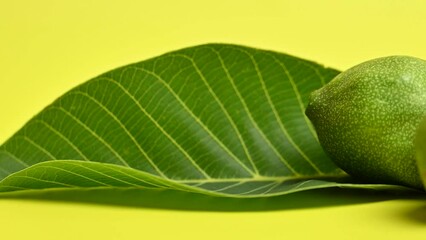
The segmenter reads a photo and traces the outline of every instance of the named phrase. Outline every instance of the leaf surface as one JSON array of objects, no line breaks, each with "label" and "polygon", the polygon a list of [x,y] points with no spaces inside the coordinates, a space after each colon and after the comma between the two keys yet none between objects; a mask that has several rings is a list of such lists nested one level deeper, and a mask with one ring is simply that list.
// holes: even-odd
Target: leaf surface
[{"label": "leaf surface", "polygon": [[330,161],[319,144],[314,130],[304,113],[310,91],[320,88],[340,72],[305,60],[279,53],[232,45],[210,44],[175,51],[152,59],[122,67],[103,74],[71,90],[47,107],[0,147],[0,190],[4,192],[26,189],[81,187],[111,187],[170,188],[222,196],[249,197],[276,195],[316,188],[338,186],[375,188],[392,187],[383,185],[365,185],[348,183],[348,176]]}]

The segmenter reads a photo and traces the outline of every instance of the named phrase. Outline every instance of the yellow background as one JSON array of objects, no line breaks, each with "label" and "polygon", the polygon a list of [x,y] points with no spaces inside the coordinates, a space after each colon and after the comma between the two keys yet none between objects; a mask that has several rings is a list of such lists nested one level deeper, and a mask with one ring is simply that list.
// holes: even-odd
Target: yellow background
[{"label": "yellow background", "polygon": [[[233,1],[228,0],[202,1],[129,0],[105,1],[82,0],[66,1],[51,0],[17,1],[0,0],[0,142],[5,141],[31,117],[56,98],[74,86],[110,69],[184,47],[209,42],[226,42],[279,51],[319,62],[342,70],[367,59],[389,55],[411,55],[426,59],[426,0],[414,0],[292,1],[253,0]],[[7,239],[290,239],[426,239],[426,201],[422,199],[410,199],[390,200],[385,197],[370,197],[370,192],[361,192],[362,200],[356,204],[345,198],[340,191],[335,191],[343,204],[326,206],[251,212],[189,211],[143,207],[130,207],[72,202],[12,199],[0,199],[0,239]],[[299,201],[314,201],[305,195]],[[286,202],[286,196],[273,200]],[[327,192],[329,199],[334,199],[333,192]]]}]

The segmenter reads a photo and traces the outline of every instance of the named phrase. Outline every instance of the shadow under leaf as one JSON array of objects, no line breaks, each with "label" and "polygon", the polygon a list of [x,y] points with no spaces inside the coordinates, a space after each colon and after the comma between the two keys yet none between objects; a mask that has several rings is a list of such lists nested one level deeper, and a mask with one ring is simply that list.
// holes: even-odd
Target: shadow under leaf
[{"label": "shadow under leaf", "polygon": [[234,198],[216,197],[200,194],[173,190],[121,189],[116,188],[112,189],[76,189],[54,190],[24,191],[0,195],[0,199],[40,200],[47,201],[56,201],[89,204],[96,204],[136,208],[171,209],[176,210],[199,211],[223,211],[227,212],[236,211],[265,211],[284,210],[325,207],[350,205],[377,202],[398,199],[417,199],[424,198],[424,194],[418,194],[414,192],[388,192],[360,189],[346,189],[336,188],[320,189],[305,191],[279,196],[263,198]]},{"label": "shadow under leaf", "polygon": [[[425,204],[421,205],[422,206],[417,206],[414,208],[410,209],[410,210],[403,213],[404,217],[412,222],[426,226],[426,202],[425,200]],[[426,197],[423,199],[426,200]]]}]

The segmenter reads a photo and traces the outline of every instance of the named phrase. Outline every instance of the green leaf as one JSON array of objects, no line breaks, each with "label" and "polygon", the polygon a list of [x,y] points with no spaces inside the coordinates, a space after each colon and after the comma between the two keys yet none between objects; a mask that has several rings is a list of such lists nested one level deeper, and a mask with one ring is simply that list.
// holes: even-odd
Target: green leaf
[{"label": "green leaf", "polygon": [[423,181],[423,185],[426,191],[426,118],[425,118],[420,125],[419,129],[417,131],[416,142],[415,140],[416,148],[416,156],[420,175]]},{"label": "green leaf", "polygon": [[232,45],[210,44],[176,51],[148,60],[116,69],[101,75],[71,90],[46,108],[31,120],[0,148],[0,190],[4,192],[25,189],[62,188],[75,187],[112,187],[169,188],[222,196],[251,197],[277,195],[309,189],[340,186],[368,188],[387,188],[392,186],[355,184],[348,182],[348,176],[332,163],[320,147],[314,130],[304,113],[309,93],[319,88],[336,76],[339,72],[305,60],[279,53]]},{"label": "green leaf", "polygon": [[295,179],[291,177],[286,178],[273,177],[265,179],[257,179],[253,178],[245,179],[217,179],[216,181],[196,180],[187,181],[183,180],[167,180],[161,177],[138,170],[113,164],[71,160],[57,160],[39,163],[16,173],[10,175],[1,181],[0,192],[6,192],[20,190],[28,190],[54,188],[128,188],[151,189],[169,189],[186,191],[211,195],[216,196],[239,197],[261,197],[272,196],[312,189],[335,187],[382,189],[399,189],[404,190],[407,188],[403,187],[381,184],[355,184],[348,182],[338,182],[326,181],[318,179]]}]

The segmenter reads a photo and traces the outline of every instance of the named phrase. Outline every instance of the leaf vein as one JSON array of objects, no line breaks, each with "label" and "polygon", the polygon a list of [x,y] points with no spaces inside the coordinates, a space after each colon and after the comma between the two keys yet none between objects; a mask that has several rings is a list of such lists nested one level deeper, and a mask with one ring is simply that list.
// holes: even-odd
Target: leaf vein
[{"label": "leaf vein", "polygon": [[211,138],[213,138],[216,143],[229,155],[246,171],[251,175],[255,175],[252,170],[248,168],[245,164],[241,162],[241,160],[236,157],[233,153],[223,142],[219,140],[217,136],[212,132],[210,130],[195,114],[183,101],[176,92],[172,89],[170,85],[165,82],[162,78],[153,72],[143,68],[139,67],[133,67],[140,71],[142,71],[149,74],[153,76],[163,84],[174,97],[180,104],[190,115],[197,123],[198,125],[202,127],[204,131],[206,131]]},{"label": "leaf vein", "polygon": [[114,81],[113,79],[105,77],[101,78],[112,83],[119,87],[136,105],[144,115],[146,115],[155,126],[173,143],[185,156],[193,165],[204,177],[208,179],[211,178],[197,163],[183,147],[170,135],[163,128],[146,110],[147,109],[143,108],[139,101],[120,83],[118,81]]},{"label": "leaf vein", "polygon": [[32,145],[34,146],[46,155],[53,160],[57,159],[56,158],[54,155],[45,148],[40,145],[33,140],[28,136],[19,136],[19,135],[15,137],[20,138],[21,138],[28,142]]},{"label": "leaf vein", "polygon": [[53,181],[42,179],[29,176],[13,175],[12,174],[10,178],[7,179],[9,180],[13,178],[21,178],[30,179],[36,181],[47,183],[55,184],[64,186],[65,187],[79,187],[75,185],[66,184],[61,182],[55,181]]},{"label": "leaf vein", "polygon": [[274,153],[281,161],[292,173],[296,175],[300,175],[284,158],[279,152],[262,130],[257,123],[253,117],[245,101],[240,92],[235,84],[234,80],[230,74],[228,69],[227,68],[221,55],[216,49],[212,48],[211,48],[216,54],[217,55],[226,74],[234,90],[243,106],[244,109],[253,125],[258,132],[267,143],[270,148]]},{"label": "leaf vein", "polygon": [[88,180],[102,185],[112,187],[112,186],[102,182],[98,181],[94,179],[77,173],[73,171],[70,171],[66,169],[58,167],[50,166],[39,166],[36,168],[48,168],[55,169],[61,171],[66,172],[71,174]]},{"label": "leaf vein", "polygon": [[4,147],[2,148],[4,149],[0,149],[0,151],[4,152],[5,154],[9,156],[17,162],[25,167],[28,167],[29,165],[19,158],[9,151]]},{"label": "leaf vein", "polygon": [[37,122],[42,124],[48,128],[51,131],[61,138],[77,152],[83,159],[83,160],[90,161],[79,149],[73,142],[59,131],[57,130],[51,125],[45,121],[43,120],[36,119],[34,122],[35,123]]},{"label": "leaf vein", "polygon": [[[272,186],[276,186],[276,185],[280,183],[278,182],[271,182],[271,183],[255,188],[245,192],[241,192],[238,194],[246,195],[251,193],[262,189],[268,187],[272,185]],[[263,194],[265,193],[260,193]]]},{"label": "leaf vein", "polygon": [[[86,97],[92,101],[100,107],[104,111],[110,116],[114,119],[114,120],[124,131],[129,137],[138,149],[142,154],[154,168],[157,172],[160,175],[165,178],[167,178],[167,177],[158,167],[140,145],[136,140],[134,136],[130,133],[126,126],[119,120],[117,116],[113,113],[104,105],[95,98],[87,93],[82,91],[75,91],[69,94],[79,94]],[[99,82],[102,79],[98,79]]]},{"label": "leaf vein", "polygon": [[109,144],[93,130],[79,119],[74,115],[63,107],[61,106],[59,107],[52,107],[53,109],[57,109],[63,112],[67,115],[91,134],[100,142],[106,147],[117,157],[119,161],[125,165],[125,166],[130,167],[128,164],[114,148]]},{"label": "leaf vein", "polygon": [[74,164],[70,162],[65,162],[62,164],[66,164],[83,168],[90,171],[97,173],[103,176],[117,181],[120,182],[124,183],[129,185],[138,187],[139,185],[134,184],[118,178],[111,176],[108,175],[104,173],[91,168],[87,167],[83,165]]},{"label": "leaf vein", "polygon": [[[250,58],[255,67],[256,71],[264,93],[271,108],[275,118],[280,127],[281,130],[284,135],[290,143],[296,150],[308,163],[310,165],[315,169],[318,173],[323,174],[319,168],[318,168],[300,148],[294,141],[293,139],[288,132],[285,127],[282,119],[278,113],[277,109],[270,96],[270,94],[266,86],[266,84],[262,74],[260,71],[257,61],[253,55],[242,49],[241,51],[244,51]],[[293,86],[293,90],[294,88],[294,82],[290,80],[290,81]],[[299,91],[295,91],[297,97]]]},{"label": "leaf vein", "polygon": [[[253,175],[259,175],[259,172],[251,156],[240,132],[236,125],[235,121],[232,118],[222,102],[218,97],[208,82],[206,78],[198,66],[193,58],[184,54],[173,54],[173,56],[179,56],[186,59],[190,61],[193,67],[194,68],[211,95],[219,106],[222,111],[236,134],[243,149],[245,154],[254,170],[254,172],[250,169],[240,160],[228,149],[228,150],[235,160],[236,159],[241,164],[244,169]],[[219,140],[215,140],[219,142]]]},{"label": "leaf vein", "polygon": [[293,78],[285,64],[275,57],[277,56],[275,56],[271,54],[267,54],[273,57],[273,58],[275,62],[279,64],[282,69],[284,73],[287,77],[295,93],[301,112],[301,113],[308,128],[314,138],[318,141],[316,133],[312,125],[304,112],[305,107],[303,103],[301,94]]}]

